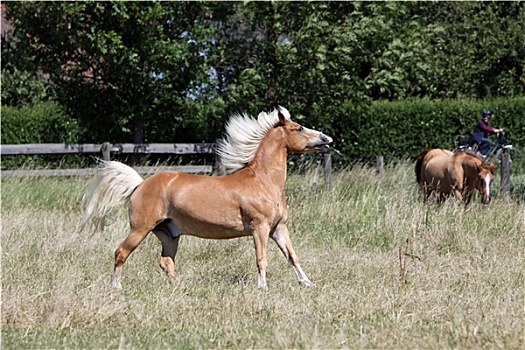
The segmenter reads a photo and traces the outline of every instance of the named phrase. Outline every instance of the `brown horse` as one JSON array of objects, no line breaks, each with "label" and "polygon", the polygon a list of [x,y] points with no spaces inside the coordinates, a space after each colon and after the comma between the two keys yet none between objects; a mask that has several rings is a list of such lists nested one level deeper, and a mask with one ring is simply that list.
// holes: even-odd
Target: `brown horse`
[{"label": "brown horse", "polygon": [[274,240],[291,266],[299,283],[308,286],[313,285],[302,269],[291,243],[287,226],[288,210],[284,190],[287,173],[287,153],[313,151],[327,148],[332,139],[320,132],[308,129],[291,120],[289,112],[285,108],[279,107],[270,113],[260,113],[257,119],[242,115],[233,115],[226,126],[226,135],[216,150],[229,174],[222,176],[205,176],[172,171],[163,171],[143,180],[135,170],[121,163],[113,161],[103,161],[103,167],[95,179],[87,204],[84,224],[91,223],[96,227],[101,227],[104,215],[114,207],[129,202],[129,219],[131,228],[128,235],[115,251],[113,285],[120,288],[122,267],[129,256],[151,231],[162,243],[160,266],[174,282],[175,278],[174,260],[177,252],[180,237],[185,234],[210,239],[227,239],[251,235],[254,241],[258,271],[258,288],[266,288],[267,246],[269,238]]},{"label": "brown horse", "polygon": [[469,204],[474,190],[477,189],[480,193],[482,203],[486,204],[490,202],[490,185],[493,180],[494,168],[494,163],[489,164],[476,155],[470,152],[461,152],[453,153],[447,150],[437,149],[430,149],[422,152],[418,157],[416,161],[415,170],[417,182],[424,191],[427,201],[433,193],[437,198],[438,202],[441,202],[451,195],[459,199],[463,199],[465,206]]}]

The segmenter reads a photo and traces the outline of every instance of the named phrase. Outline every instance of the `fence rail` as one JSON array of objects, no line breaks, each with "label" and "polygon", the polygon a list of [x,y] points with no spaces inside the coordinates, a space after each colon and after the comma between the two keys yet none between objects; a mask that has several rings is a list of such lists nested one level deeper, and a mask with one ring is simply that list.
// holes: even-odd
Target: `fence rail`
[{"label": "fence rail", "polygon": [[[179,155],[200,154],[214,154],[214,143],[176,143],[170,144],[164,143],[144,144],[122,143],[112,144],[108,142],[100,144],[69,143],[1,145],[0,152],[1,156],[33,155],[68,154],[84,154],[101,153],[103,160],[110,160],[112,154],[175,154]],[[1,177],[26,176],[82,176],[95,174],[96,169],[54,169],[32,170],[7,170],[1,171]],[[209,174],[213,172],[213,165],[185,165],[181,166],[134,167],[140,174],[150,174],[164,170],[172,170],[191,173],[202,173]],[[510,162],[508,154],[503,154],[501,169],[501,194],[506,197],[510,192]],[[323,155],[325,183],[331,187],[332,173],[331,158],[329,153]],[[376,160],[376,169],[379,176],[383,176],[383,156],[378,156]]]},{"label": "fence rail", "polygon": [[[107,142],[100,144],[64,143],[40,144],[23,144],[13,145],[11,144],[1,145],[0,152],[1,156],[34,155],[73,154],[93,154],[100,153],[103,160],[110,160],[112,154],[173,154],[180,155],[203,154],[214,154],[214,143],[179,143],[169,144],[165,143],[145,144],[122,143],[114,144]],[[7,170],[1,171],[1,177],[28,176],[38,177],[39,176],[83,176],[95,174],[96,169],[92,168],[84,169],[53,169],[31,170]],[[181,165],[179,166],[134,167],[136,171],[142,174],[150,174],[165,170],[172,170],[190,173],[200,173],[209,174],[214,171],[214,166],[210,165]],[[326,185],[330,186],[332,177],[331,157],[330,154],[324,154],[324,173]],[[219,168],[218,173],[224,173]]]},{"label": "fence rail", "polygon": [[1,145],[1,155],[38,155],[63,154],[105,153],[104,152],[116,153],[155,154],[195,154],[208,154],[213,153],[214,143],[176,144],[167,144],[163,143],[149,144],[143,144],[123,143],[113,144],[107,142],[100,144],[75,144],[71,143],[35,144]]},{"label": "fence rail", "polygon": [[[62,176],[84,176],[93,175],[96,173],[96,169],[92,168],[85,168],[83,169],[51,169],[29,170],[3,170],[1,173],[1,177],[22,177],[26,176],[37,177]],[[146,175],[165,170],[177,171],[191,173],[196,173],[209,174],[213,172],[213,166],[209,165],[189,165],[185,166],[155,166],[147,167],[143,166],[139,167],[133,167],[138,173]]]},{"label": "fence rail", "polygon": [[[162,144],[158,143],[152,144],[141,144],[123,143],[113,144],[107,142],[100,144],[77,144],[69,143],[35,144],[1,145],[0,152],[2,156],[33,155],[78,154],[89,154],[100,153],[103,160],[110,160],[112,154],[174,154],[179,155],[202,154],[213,154],[214,143],[200,143],[190,144],[186,143]],[[5,170],[1,172],[1,177],[24,176],[82,176],[95,174],[96,169],[53,169],[31,170]],[[140,174],[149,174],[164,170],[172,170],[193,173],[213,173],[213,165],[185,165],[183,166],[134,167]]]}]

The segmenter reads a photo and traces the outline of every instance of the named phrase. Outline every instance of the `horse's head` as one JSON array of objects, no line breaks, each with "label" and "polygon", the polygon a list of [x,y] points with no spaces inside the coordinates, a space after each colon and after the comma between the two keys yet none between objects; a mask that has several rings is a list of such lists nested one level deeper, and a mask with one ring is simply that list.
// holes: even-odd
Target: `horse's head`
[{"label": "horse's head", "polygon": [[332,138],[318,131],[310,129],[290,120],[289,112],[284,107],[278,107],[275,111],[278,115],[279,121],[279,125],[283,128],[285,136],[287,150],[289,153],[300,152],[317,151],[328,148],[328,144],[332,142]]},{"label": "horse's head", "polygon": [[488,163],[484,161],[476,165],[477,172],[477,176],[476,185],[480,193],[481,197],[481,202],[484,204],[488,204],[490,201],[490,185],[493,180],[494,169],[495,167],[494,163]]}]

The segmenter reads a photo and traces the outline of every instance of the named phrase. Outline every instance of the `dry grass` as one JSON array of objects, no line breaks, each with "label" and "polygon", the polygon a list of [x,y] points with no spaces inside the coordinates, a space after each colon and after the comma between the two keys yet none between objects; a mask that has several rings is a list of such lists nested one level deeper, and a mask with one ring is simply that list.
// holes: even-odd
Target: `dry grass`
[{"label": "dry grass", "polygon": [[122,291],[113,289],[110,283],[114,249],[125,236],[128,225],[125,212],[119,212],[104,233],[88,234],[75,231],[81,219],[80,202],[86,179],[2,179],[2,349],[91,348],[393,348],[479,348],[524,349],[525,213],[523,204],[495,199],[488,207],[475,202],[467,211],[454,201],[441,206],[423,204],[415,186],[410,163],[386,168],[384,179],[377,179],[372,169],[356,167],[335,175],[332,190],[325,189],[317,173],[290,177],[287,192],[292,215],[290,225],[292,240],[306,272],[317,288],[304,289],[294,281],[293,274],[273,242],[269,248],[268,290],[256,290],[256,271],[253,244],[250,238],[222,241],[208,241],[190,237],[182,238],[176,266],[180,281],[173,287],[157,265],[161,245],[152,234],[132,255],[124,267]]}]

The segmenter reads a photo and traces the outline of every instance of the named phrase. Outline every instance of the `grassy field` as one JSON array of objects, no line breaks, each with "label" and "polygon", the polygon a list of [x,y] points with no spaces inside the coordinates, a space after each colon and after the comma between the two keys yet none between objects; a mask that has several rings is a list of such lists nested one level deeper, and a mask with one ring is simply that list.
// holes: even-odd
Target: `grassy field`
[{"label": "grassy field", "polygon": [[257,290],[255,256],[252,240],[247,238],[224,241],[212,241],[183,236],[176,260],[178,283],[173,286],[158,266],[160,243],[152,234],[139,246],[124,266],[121,291],[111,288],[114,250],[127,233],[128,222],[125,209],[115,213],[103,233],[78,232],[81,215],[81,200],[89,179],[2,179],[2,344],[2,349],[97,348],[141,349],[168,348],[299,348],[464,349],[468,348],[523,349],[525,330],[525,205],[495,197],[486,207],[479,203],[478,196],[466,212],[460,203],[451,201],[442,206],[423,204],[414,182],[412,163],[402,163],[385,168],[385,177],[378,179],[373,169],[357,167],[335,174],[332,189],[325,188],[322,176],[316,173],[290,176],[287,188],[288,201],[291,210],[290,229],[293,243],[305,271],[316,287],[305,290],[295,282],[292,271],[273,242],[269,246],[268,290]]}]

